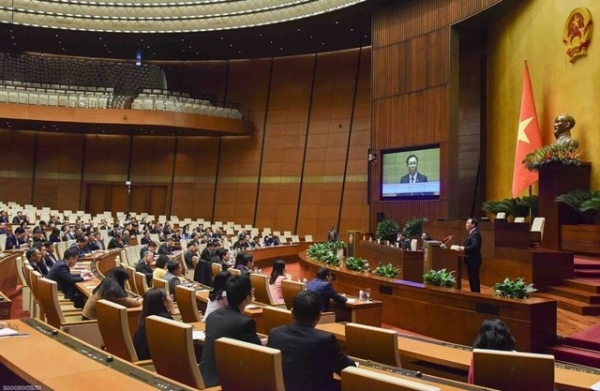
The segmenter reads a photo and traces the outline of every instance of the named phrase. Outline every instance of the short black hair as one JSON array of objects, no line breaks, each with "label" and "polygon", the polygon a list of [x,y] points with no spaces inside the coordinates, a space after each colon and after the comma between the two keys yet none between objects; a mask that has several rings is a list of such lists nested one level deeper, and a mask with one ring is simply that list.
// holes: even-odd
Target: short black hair
[{"label": "short black hair", "polygon": [[167,269],[169,273],[173,273],[175,271],[181,266],[179,262],[177,261],[169,261],[167,264]]},{"label": "short black hair", "polygon": [[164,268],[166,264],[167,265],[170,260],[170,259],[167,255],[161,254],[163,255],[159,255],[155,262],[155,266],[159,268]]},{"label": "short black hair", "polygon": [[409,161],[410,159],[414,157],[417,161],[417,165],[419,160],[418,157],[414,154],[410,154],[406,159],[406,164],[408,167]]},{"label": "short black hair", "polygon": [[25,254],[25,255],[28,260],[37,252],[35,251],[39,251],[39,249],[35,247],[33,247],[28,249],[27,250]]},{"label": "short black hair", "polygon": [[63,259],[67,260],[68,259],[75,257],[78,257],[79,253],[79,250],[76,248],[70,248],[66,250],[63,255]]},{"label": "short black hair", "polygon": [[306,325],[310,325],[316,320],[317,320],[321,312],[321,301],[319,297],[315,292],[308,290],[304,290],[295,295],[293,301],[292,314],[295,321]]},{"label": "short black hair", "polygon": [[331,271],[327,268],[322,266],[318,268],[316,273],[317,277],[318,278],[324,280],[328,277],[327,276],[331,275]]},{"label": "short black hair", "polygon": [[14,234],[20,234],[25,233],[25,232],[24,228],[20,226],[21,227],[18,227],[14,230]]},{"label": "short black hair", "polygon": [[237,308],[240,304],[244,302],[248,296],[252,294],[252,287],[250,279],[247,275],[232,276],[227,282],[226,286],[226,290],[227,298],[229,306]]},{"label": "short black hair", "polygon": [[253,255],[249,253],[245,252],[239,252],[236,257],[236,264],[240,264],[244,266],[245,266],[249,265],[247,264],[253,261]]},{"label": "short black hair", "polygon": [[472,222],[472,223],[476,228],[478,225],[478,220],[476,218],[472,217],[470,218],[469,218]]}]

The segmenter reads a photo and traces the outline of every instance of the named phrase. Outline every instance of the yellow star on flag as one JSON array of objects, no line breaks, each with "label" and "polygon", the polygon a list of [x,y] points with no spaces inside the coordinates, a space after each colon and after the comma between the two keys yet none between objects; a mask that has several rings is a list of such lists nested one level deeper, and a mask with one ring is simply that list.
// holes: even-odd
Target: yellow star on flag
[{"label": "yellow star on flag", "polygon": [[525,132],[525,130],[534,117],[530,117],[530,118],[525,119],[519,123],[518,134],[518,141],[522,141],[527,143],[530,144],[530,140]]}]

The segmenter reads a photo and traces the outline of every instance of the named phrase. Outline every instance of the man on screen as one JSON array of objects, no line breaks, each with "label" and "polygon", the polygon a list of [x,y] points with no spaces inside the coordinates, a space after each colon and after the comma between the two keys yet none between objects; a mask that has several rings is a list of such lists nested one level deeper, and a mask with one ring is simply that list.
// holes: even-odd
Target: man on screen
[{"label": "man on screen", "polygon": [[415,154],[411,154],[406,158],[406,163],[408,170],[408,174],[401,176],[400,183],[417,183],[428,182],[427,177],[424,175],[417,172],[418,164],[418,158]]}]

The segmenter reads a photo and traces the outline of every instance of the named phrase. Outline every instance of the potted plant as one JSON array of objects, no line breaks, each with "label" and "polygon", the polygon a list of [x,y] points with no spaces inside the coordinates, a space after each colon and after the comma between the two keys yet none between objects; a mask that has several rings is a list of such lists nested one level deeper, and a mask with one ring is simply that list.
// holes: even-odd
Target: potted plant
[{"label": "potted plant", "polygon": [[482,210],[486,211],[494,216],[501,212],[505,213],[507,217],[511,216],[516,217],[524,217],[528,216],[531,210],[533,216],[537,215],[539,199],[537,196],[531,196],[527,197],[510,198],[499,200],[493,200],[487,201],[482,204]]},{"label": "potted plant", "polygon": [[529,297],[529,293],[535,292],[537,290],[533,288],[533,284],[526,284],[523,278],[518,278],[514,280],[510,280],[508,277],[504,281],[496,284],[492,287],[494,295],[503,297],[512,298],[524,299]]},{"label": "potted plant", "polygon": [[420,237],[423,232],[423,223],[429,221],[424,216],[419,218],[415,218],[406,222],[403,231],[407,237],[412,238],[416,238]]},{"label": "potted plant", "polygon": [[456,279],[453,275],[454,271],[448,272],[444,269],[437,271],[432,269],[423,275],[425,284],[443,287],[449,288],[453,288],[456,284]]},{"label": "potted plant", "polygon": [[368,261],[359,257],[348,257],[346,260],[346,268],[350,270],[361,272],[365,272],[369,269],[369,265]]},{"label": "potted plant", "polygon": [[381,240],[386,240],[392,243],[396,241],[399,230],[399,226],[397,222],[393,220],[389,219],[384,219],[377,224],[376,230],[377,238]]},{"label": "potted plant", "polygon": [[381,277],[392,278],[394,278],[400,273],[401,269],[396,267],[394,267],[391,263],[386,265],[379,264],[375,270],[374,269],[373,273]]},{"label": "potted plant", "polygon": [[331,252],[338,254],[339,257],[342,257],[344,254],[344,250],[346,247],[345,241],[338,240],[337,241],[329,242],[326,244],[328,245]]},{"label": "potted plant", "polygon": [[526,156],[522,163],[529,171],[535,171],[549,164],[574,165],[578,165],[581,163],[582,151],[575,148],[564,145],[550,144],[528,154]]},{"label": "potted plant", "polygon": [[573,191],[557,196],[555,200],[556,202],[563,203],[569,206],[579,214],[583,223],[591,224],[595,224],[597,216],[600,211],[600,191],[582,190],[573,190]]}]

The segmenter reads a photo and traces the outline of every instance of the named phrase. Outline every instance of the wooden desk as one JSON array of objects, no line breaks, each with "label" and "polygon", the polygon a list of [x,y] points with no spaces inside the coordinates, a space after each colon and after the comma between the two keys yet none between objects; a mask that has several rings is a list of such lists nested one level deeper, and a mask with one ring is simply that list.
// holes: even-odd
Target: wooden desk
[{"label": "wooden desk", "polygon": [[335,303],[333,305],[333,309],[336,315],[336,321],[342,321],[358,323],[377,327],[381,327],[382,323],[382,314],[383,302],[374,300],[368,301],[360,300],[355,297],[349,297],[349,301],[342,305]]},{"label": "wooden desk", "polygon": [[80,390],[87,387],[96,390],[109,390],[121,389],[142,390],[171,389],[192,390],[191,388],[163,377],[115,357],[110,361],[106,361],[109,355],[60,331],[53,335],[52,328],[36,320],[28,319],[26,320],[11,320],[10,323],[18,326],[20,333],[28,333],[30,336],[18,337],[2,337],[0,345],[0,364],[29,384],[51,390]]},{"label": "wooden desk", "polygon": [[[556,336],[557,308],[556,301],[536,298],[521,300],[514,300],[452,289],[435,287],[413,282],[379,277],[375,275],[355,272],[340,268],[333,268],[335,277],[334,286],[338,292],[356,292],[360,289],[370,288],[374,299],[383,302],[382,315],[383,322],[403,329],[442,340],[469,346],[473,341],[474,336],[478,335],[481,323],[487,318],[498,317],[510,328],[517,342],[516,349],[521,351],[544,352],[547,346],[554,344]],[[311,279],[316,275],[316,271],[322,264],[312,260],[302,253],[299,265],[304,277]]]},{"label": "wooden desk", "polygon": [[409,281],[419,282],[423,282],[424,264],[424,253],[421,251],[411,251],[403,250],[374,242],[366,241],[358,241],[356,244],[356,256],[367,259],[373,269],[379,264],[390,264],[401,269],[398,278]]},{"label": "wooden desk", "polygon": [[295,262],[299,261],[298,254],[307,249],[310,243],[299,243],[295,244],[275,246],[271,247],[264,247],[245,251],[253,255],[254,265],[258,268],[271,267],[274,261],[274,260],[281,259],[288,262]]},{"label": "wooden desk", "polygon": [[[400,334],[398,338],[398,348],[404,368],[418,370],[423,372],[456,380],[465,381],[472,358],[472,350],[469,346],[459,345]],[[600,371],[586,367],[582,367],[557,363],[555,367],[555,382],[557,390],[576,391],[589,390],[591,385],[600,382]],[[345,325],[341,323],[331,323],[327,324],[318,324],[316,328],[334,334],[341,344],[345,346]]]},{"label": "wooden desk", "polygon": [[80,257],[78,261],[88,261],[94,263],[97,270],[99,272],[104,276],[111,270],[117,266],[116,259],[120,254],[122,250],[121,248],[114,248],[116,249],[104,250],[99,250],[94,252],[87,257]]}]

